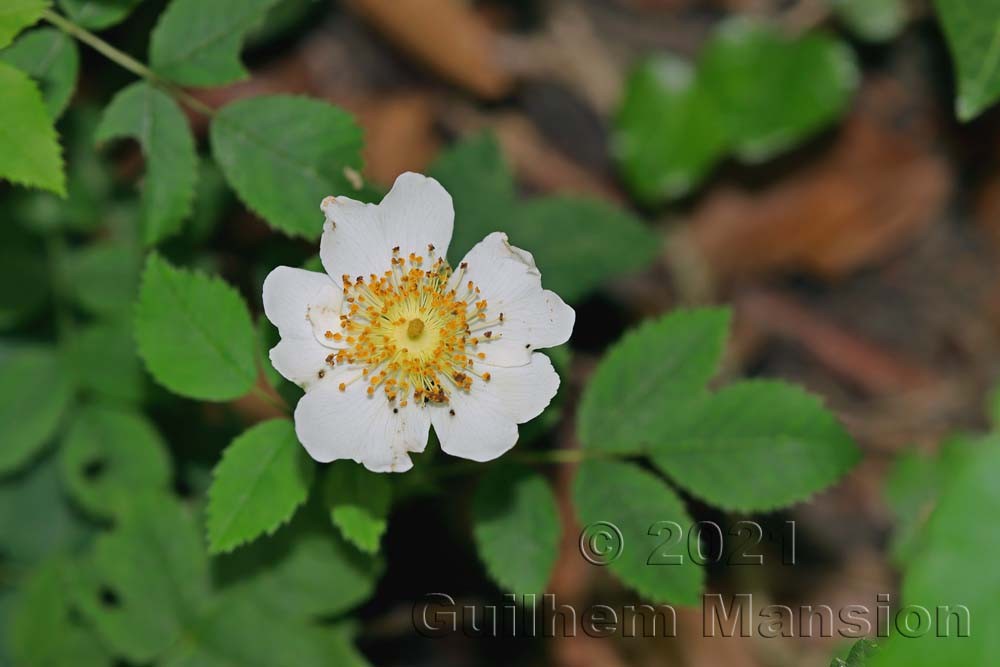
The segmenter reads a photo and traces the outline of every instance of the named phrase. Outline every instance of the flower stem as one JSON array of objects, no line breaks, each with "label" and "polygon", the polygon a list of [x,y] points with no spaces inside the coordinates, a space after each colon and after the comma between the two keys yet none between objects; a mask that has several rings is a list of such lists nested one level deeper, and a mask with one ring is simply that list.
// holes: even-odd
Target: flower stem
[{"label": "flower stem", "polygon": [[139,77],[160,88],[180,101],[191,109],[203,115],[210,117],[214,114],[214,110],[180,88],[162,79],[145,64],[101,39],[101,38],[57,13],[47,9],[43,14],[44,19],[62,31],[81,42],[89,46],[108,59]]}]

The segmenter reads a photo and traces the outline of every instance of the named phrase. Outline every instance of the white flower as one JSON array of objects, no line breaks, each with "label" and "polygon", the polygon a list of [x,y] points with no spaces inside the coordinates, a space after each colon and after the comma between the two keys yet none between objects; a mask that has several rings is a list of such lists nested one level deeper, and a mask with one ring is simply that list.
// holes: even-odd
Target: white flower
[{"label": "white flower", "polygon": [[351,458],[373,471],[407,471],[412,465],[408,452],[423,452],[432,423],[445,453],[478,461],[492,460],[515,446],[519,425],[538,416],[554,397],[560,381],[548,357],[535,351],[568,341],[576,315],[556,294],[541,288],[541,277],[531,254],[510,245],[505,234],[494,232],[472,248],[454,271],[445,259],[453,228],[454,212],[451,197],[436,180],[408,172],[399,177],[380,205],[363,204],[345,197],[326,197],[321,207],[327,217],[319,251],[326,274],[280,266],[270,273],[262,287],[265,315],[279,330],[282,340],[269,352],[274,369],[306,390],[294,413],[297,435],[312,458],[322,462]]}]

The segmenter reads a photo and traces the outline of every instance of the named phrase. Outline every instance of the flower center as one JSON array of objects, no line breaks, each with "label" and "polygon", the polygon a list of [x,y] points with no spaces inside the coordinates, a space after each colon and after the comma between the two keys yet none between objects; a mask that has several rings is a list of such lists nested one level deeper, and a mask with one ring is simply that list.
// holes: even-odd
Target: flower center
[{"label": "flower center", "polygon": [[475,360],[485,360],[486,354],[479,350],[480,344],[500,338],[490,328],[502,324],[502,314],[494,321],[487,321],[487,301],[479,298],[480,291],[471,280],[462,285],[461,278],[467,268],[464,263],[459,268],[458,289],[447,288],[453,272],[444,258],[434,258],[434,246],[428,246],[427,269],[424,257],[412,253],[407,257],[400,256],[398,247],[394,248],[390,268],[381,275],[342,277],[345,309],[340,316],[342,333],[326,332],[326,337],[348,345],[327,358],[329,365],[347,364],[360,367],[360,374],[338,385],[341,391],[358,379],[366,382],[369,396],[380,390],[390,402],[404,408],[412,399],[416,404],[447,403],[452,391],[469,391],[475,379],[490,381],[490,373],[477,373],[473,366]]},{"label": "flower center", "polygon": [[414,340],[418,339],[424,330],[425,326],[423,320],[415,318],[410,321],[407,328],[407,335],[409,339]]}]

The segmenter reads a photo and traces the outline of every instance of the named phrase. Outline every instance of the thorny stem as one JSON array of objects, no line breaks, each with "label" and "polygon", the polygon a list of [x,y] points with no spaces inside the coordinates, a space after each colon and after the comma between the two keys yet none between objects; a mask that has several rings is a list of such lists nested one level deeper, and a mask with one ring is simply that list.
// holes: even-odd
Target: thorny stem
[{"label": "thorny stem", "polygon": [[101,39],[96,35],[81,27],[57,13],[47,9],[43,14],[44,19],[67,34],[92,48],[110,60],[139,77],[160,88],[180,101],[191,109],[203,115],[210,117],[214,115],[213,109],[178,87],[162,79],[146,65]]}]

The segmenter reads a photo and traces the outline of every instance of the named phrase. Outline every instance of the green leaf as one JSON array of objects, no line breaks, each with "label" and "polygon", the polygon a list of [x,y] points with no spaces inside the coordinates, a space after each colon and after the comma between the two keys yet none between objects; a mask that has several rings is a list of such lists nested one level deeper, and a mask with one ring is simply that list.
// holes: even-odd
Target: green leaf
[{"label": "green leaf", "polygon": [[[4,147],[0,154],[0,177],[17,184],[44,189],[64,197],[66,193],[65,177],[57,133],[43,99],[36,85],[26,74],[4,63],[0,63],[0,87],[4,92],[4,102],[0,107],[0,144]],[[26,4],[21,0],[14,3]]]},{"label": "green leaf", "polygon": [[210,130],[213,153],[226,178],[244,203],[274,227],[290,235],[314,239],[322,232],[322,215],[319,208],[322,198],[335,194],[350,194],[352,189],[343,174],[345,168],[361,169],[362,131],[349,114],[323,102],[290,96],[271,96],[248,99],[227,105],[213,118]]},{"label": "green leaf", "polygon": [[[0,10],[0,48],[4,48],[10,44],[19,32],[37,22],[50,4],[47,0],[6,0]],[[2,88],[7,92],[7,86],[3,83]]]},{"label": "green leaf", "polygon": [[614,120],[613,149],[626,183],[637,198],[650,205],[689,194],[703,180],[728,149],[729,141],[722,112],[688,63],[670,55],[644,61],[635,69],[627,81],[623,103]]},{"label": "green leaf", "polygon": [[78,578],[75,599],[81,611],[93,624],[109,648],[131,662],[147,663],[155,659],[189,633],[186,623],[205,607],[209,595],[207,561],[197,522],[182,506],[159,494],[136,494],[114,531],[98,538]]},{"label": "green leaf", "polygon": [[219,604],[194,620],[189,634],[169,650],[162,660],[157,663],[160,667],[311,667],[367,667],[370,663],[353,647],[350,630],[343,625],[300,624],[285,618],[271,616],[264,610],[246,605]]},{"label": "green leaf", "polygon": [[62,268],[70,297],[80,306],[94,315],[103,316],[116,316],[127,312],[132,307],[137,291],[140,269],[140,258],[136,249],[125,243],[106,241],[91,244],[73,251],[68,255]]},{"label": "green leaf", "polygon": [[257,425],[242,434],[229,445],[214,472],[214,479],[209,492],[207,520],[210,549],[212,553],[227,552],[266,533],[271,534],[290,519],[296,510],[307,498],[314,474],[315,466],[298,442],[292,422],[285,419],[275,419]]},{"label": "green leaf", "polygon": [[386,475],[368,471],[352,461],[334,462],[329,468],[324,483],[324,501],[329,510],[331,519],[347,540],[366,553],[376,553],[387,526],[387,519],[392,500],[391,486]]},{"label": "green leaf", "polygon": [[48,261],[41,243],[12,225],[6,225],[4,230],[0,233],[0,330],[8,330],[28,321],[37,314],[44,306],[50,290],[50,277]]},{"label": "green leaf", "polygon": [[520,466],[502,465],[491,468],[478,484],[473,503],[474,536],[478,553],[493,580],[505,591],[515,591],[520,594],[543,593],[550,578],[557,558],[561,527],[556,501],[548,481],[538,473]]},{"label": "green leaf", "polygon": [[63,368],[58,356],[53,350],[32,347],[13,351],[0,358],[0,431],[3,435],[3,441],[0,445],[0,473],[5,473],[23,466],[47,444],[55,433],[71,400],[73,389],[70,374]]},{"label": "green leaf", "polygon": [[834,8],[842,22],[855,34],[864,40],[872,42],[886,42],[896,37],[902,32],[907,20],[907,8],[904,0],[831,0]]},{"label": "green leaf", "polygon": [[658,320],[646,323],[621,339],[602,360],[584,391],[578,415],[578,434],[585,448],[609,451],[637,453],[658,440],[657,425],[668,415],[682,410],[685,405],[707,395],[706,384],[715,373],[729,329],[730,313],[723,309],[701,309],[687,311],[679,310]]},{"label": "green leaf", "polygon": [[996,0],[935,0],[934,4],[952,55],[958,90],[955,105],[958,118],[964,122],[970,121],[996,102],[1000,94],[1000,2]]},{"label": "green leaf", "polygon": [[[679,497],[662,480],[632,464],[613,461],[586,461],[579,466],[573,485],[572,496],[578,519],[584,527],[584,536],[590,535],[593,528],[609,529],[608,523],[620,532],[621,541],[601,544],[595,553],[604,553],[609,558],[617,553],[607,566],[623,583],[644,597],[658,603],[673,603],[692,606],[700,603],[705,576],[703,569],[687,557],[685,534],[674,545],[666,522],[673,522],[684,532],[693,525]],[[680,563],[668,562],[675,555],[681,555]]]},{"label": "green leaf", "polygon": [[742,511],[768,511],[801,501],[834,483],[860,460],[859,449],[834,416],[823,407],[820,400],[795,386],[776,381],[756,380],[734,384],[670,417],[668,426],[656,434],[657,440],[651,446],[655,464],[691,493],[721,508]]},{"label": "green leaf", "polygon": [[67,362],[74,374],[76,383],[79,389],[98,399],[126,405],[133,405],[141,402],[145,394],[145,376],[135,349],[131,321],[112,321],[94,323],[77,328],[66,344],[68,351]]},{"label": "green leaf", "polygon": [[115,138],[134,137],[140,143],[147,165],[142,198],[142,236],[146,245],[153,245],[178,232],[183,221],[192,211],[197,175],[197,158],[193,139],[184,113],[169,95],[146,83],[140,82],[132,85],[117,94],[106,110],[96,133],[96,141],[105,142]]},{"label": "green leaf", "polygon": [[304,619],[337,615],[357,606],[371,596],[384,567],[380,560],[360,552],[331,530],[318,512],[300,512],[291,523],[283,527],[272,537],[257,541],[228,555],[218,557],[213,562],[221,593],[229,599],[240,599],[245,604],[267,609],[276,617]]},{"label": "green leaf", "polygon": [[66,139],[67,195],[65,199],[49,193],[21,192],[15,204],[16,217],[26,227],[44,236],[56,231],[76,231],[90,233],[101,227],[108,228],[119,227],[131,231],[135,224],[137,203],[130,200],[116,201],[114,195],[114,176],[111,164],[107,157],[94,150],[93,141],[94,132],[100,120],[101,110],[86,103],[72,104],[68,113],[58,122]]},{"label": "green leaf", "polygon": [[[89,537],[90,529],[73,510],[65,496],[53,456],[47,458],[13,476],[4,477],[0,483],[0,549],[4,554],[4,569],[17,569],[36,566],[39,562],[55,554],[72,552]],[[39,529],[39,517],[44,517],[44,530]]]},{"label": "green leaf", "polygon": [[938,468],[936,458],[911,449],[898,457],[886,482],[885,497],[896,518],[897,523],[894,532],[890,551],[893,561],[899,565],[905,564],[919,545],[919,536],[938,496],[942,476]]},{"label": "green leaf", "polygon": [[660,239],[632,215],[613,205],[598,200],[561,196],[535,199],[523,204],[506,228],[513,245],[531,250],[542,273],[543,284],[569,302],[577,301],[616,276],[634,272],[646,267],[658,254]]},{"label": "green leaf", "polygon": [[191,398],[220,401],[238,398],[249,392],[257,378],[253,328],[246,305],[236,290],[220,279],[173,267],[154,252],[148,259],[143,276],[136,312],[136,336],[140,355],[154,378],[171,391]]},{"label": "green leaf", "polygon": [[1000,548],[1000,533],[990,521],[1000,513],[1000,443],[996,439],[983,443],[948,476],[937,506],[928,520],[919,553],[913,555],[905,569],[902,588],[903,613],[917,606],[926,609],[926,615],[918,624],[917,611],[910,615],[911,628],[916,626],[918,636],[900,636],[904,618],[895,623],[898,632],[882,645],[881,651],[867,663],[874,667],[939,667],[943,665],[992,665],[1000,663],[1000,636],[988,630],[1000,624],[1000,608],[996,603],[1000,588],[1000,570],[984,560]]},{"label": "green leaf", "polygon": [[173,0],[162,15],[151,36],[150,61],[152,69],[162,76],[180,84],[194,86],[216,86],[245,78],[249,75],[239,59],[241,46],[247,32],[255,26],[278,0],[216,0],[207,3],[202,0]]},{"label": "green leaf", "polygon": [[463,256],[490,232],[507,230],[518,204],[512,171],[503,159],[498,142],[492,133],[482,132],[461,141],[440,154],[429,170],[430,175],[439,181],[453,197],[456,223],[448,254],[453,265],[457,266]]},{"label": "green leaf", "polygon": [[452,195],[458,223],[448,252],[455,266],[474,244],[493,231],[507,232],[513,244],[531,251],[542,273],[544,285],[569,302],[578,300],[617,275],[641,269],[657,255],[659,238],[633,216],[620,208],[598,200],[566,196],[536,198],[523,203],[516,198],[512,174],[502,158],[497,142],[491,134],[481,134],[461,142],[441,156],[430,170]]},{"label": "green leaf", "polygon": [[896,518],[896,524],[889,553],[896,565],[905,566],[920,548],[926,522],[937,502],[943,484],[983,441],[961,437],[954,437],[943,443],[936,455],[928,455],[915,450],[909,450],[899,455],[887,479],[884,492],[886,501]]},{"label": "green leaf", "polygon": [[158,665],[164,667],[361,667],[368,664],[353,647],[346,632],[336,627],[294,623],[285,618],[273,616],[251,605],[233,605],[221,604],[199,616],[189,630]]},{"label": "green leaf", "polygon": [[79,624],[74,615],[70,591],[74,574],[72,563],[61,559],[47,561],[23,583],[11,621],[10,646],[16,664],[37,667],[63,667],[68,664],[77,667],[110,667],[113,663],[112,657],[103,647],[94,633]]},{"label": "green leaf", "polygon": [[113,518],[125,513],[137,490],[141,489],[143,493],[169,493],[171,480],[171,460],[165,443],[153,425],[141,414],[121,409],[93,406],[80,411],[70,425],[60,457],[63,478],[71,495],[84,509],[98,517]]},{"label": "green leaf", "polygon": [[50,115],[54,119],[58,119],[69,103],[75,88],[79,66],[79,53],[75,42],[62,32],[53,28],[42,28],[23,35],[12,45],[0,54],[0,59],[16,67],[29,75],[38,84]]},{"label": "green leaf", "polygon": [[737,153],[742,159],[752,162],[763,161],[790,148],[836,120],[848,105],[859,81],[859,75],[853,55],[845,45],[826,35],[814,33],[795,39],[786,38],[777,29],[745,19],[732,19],[719,28],[701,55],[698,76],[717,103]]},{"label": "green leaf", "polygon": [[837,658],[831,663],[831,667],[865,667],[870,664],[869,659],[876,655],[879,650],[879,646],[877,642],[868,638],[858,640],[852,647],[849,654],[846,659]]},{"label": "green leaf", "polygon": [[59,0],[59,5],[71,20],[81,26],[93,30],[102,30],[118,24],[125,19],[142,0]]}]

